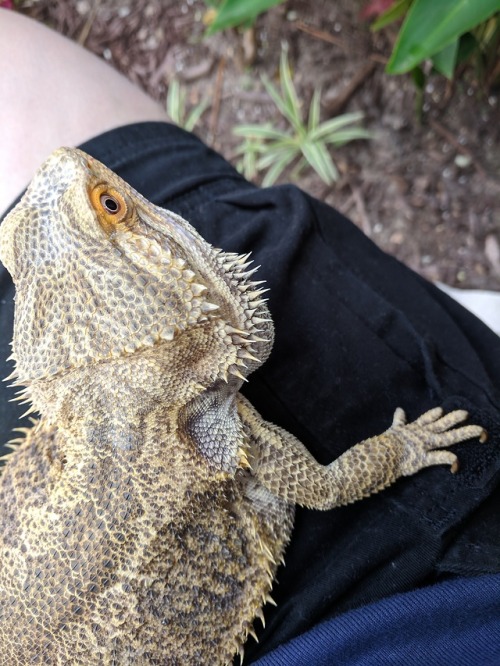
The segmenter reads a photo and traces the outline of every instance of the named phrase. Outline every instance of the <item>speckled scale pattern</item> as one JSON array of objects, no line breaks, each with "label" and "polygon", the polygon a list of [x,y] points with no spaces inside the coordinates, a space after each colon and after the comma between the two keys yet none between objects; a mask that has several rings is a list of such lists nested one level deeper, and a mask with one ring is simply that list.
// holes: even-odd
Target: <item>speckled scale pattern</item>
[{"label": "speckled scale pattern", "polygon": [[483,434],[480,426],[458,426],[467,414],[432,410],[410,425],[399,409],[388,432],[357,445],[327,467],[320,466],[291,434],[265,422],[239,392],[242,381],[270,355],[274,333],[260,283],[254,281],[250,258],[211,248],[184,219],[152,205],[105,167],[77,149],[59,149],[40,167],[24,197],[0,227],[0,256],[16,283],[16,306],[12,357],[16,367],[11,377],[22,399],[40,416],[12,445],[0,478],[0,656],[10,666],[33,664],[96,666],[229,664],[244,644],[266,602],[291,533],[295,503],[322,510],[356,500],[428,465],[455,462],[455,456],[442,447]]}]

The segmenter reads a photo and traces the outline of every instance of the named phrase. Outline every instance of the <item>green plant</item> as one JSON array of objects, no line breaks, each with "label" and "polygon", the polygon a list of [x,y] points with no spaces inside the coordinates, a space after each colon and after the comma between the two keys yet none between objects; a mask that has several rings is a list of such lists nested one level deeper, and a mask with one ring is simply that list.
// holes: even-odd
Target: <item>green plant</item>
[{"label": "green plant", "polygon": [[[387,73],[398,74],[412,71],[428,59],[432,60],[435,69],[448,78],[452,78],[458,63],[468,60],[472,55],[477,56],[476,69],[496,72],[497,59],[500,40],[500,15],[494,16],[500,10],[500,0],[369,0],[360,15],[365,18],[378,17],[372,26],[372,30],[378,30],[390,23],[405,17],[387,66]],[[207,35],[226,28],[238,26],[247,27],[252,24],[258,15],[285,0],[204,0],[209,9],[205,16],[208,26]]]},{"label": "green plant", "polygon": [[340,146],[352,140],[371,138],[371,133],[355,124],[362,119],[362,113],[348,113],[320,123],[320,89],[315,88],[308,112],[307,120],[304,120],[299,99],[291,77],[286,48],[283,47],[280,62],[280,82],[281,94],[267,77],[262,77],[263,84],[274,103],[288,125],[288,129],[279,129],[270,124],[261,125],[251,124],[239,125],[233,129],[234,134],[244,138],[238,149],[238,154],[242,156],[238,166],[247,178],[253,178],[257,172],[266,171],[262,184],[268,186],[275,182],[284,170],[295,162],[293,177],[297,177],[300,172],[307,164],[311,166],[325,183],[330,184],[338,179],[338,171],[329,152],[329,146]]},{"label": "green plant", "polygon": [[206,33],[211,34],[226,28],[240,26],[247,27],[253,23],[259,14],[278,4],[284,2],[284,0],[204,0],[209,9],[205,17],[205,21],[209,26]]},{"label": "green plant", "polygon": [[424,60],[431,59],[435,69],[447,77],[452,79],[457,63],[465,60],[474,52],[490,60],[492,51],[497,54],[500,32],[500,18],[493,15],[500,10],[500,0],[422,0],[395,0],[372,25],[372,30],[377,30],[405,16],[403,24],[400,30],[387,67],[387,73],[398,74],[411,71],[420,66]]},{"label": "green plant", "polygon": [[169,85],[166,106],[168,115],[173,122],[188,131],[192,131],[197,124],[200,118],[210,104],[208,99],[201,100],[188,114],[186,108],[186,91],[175,78]]}]

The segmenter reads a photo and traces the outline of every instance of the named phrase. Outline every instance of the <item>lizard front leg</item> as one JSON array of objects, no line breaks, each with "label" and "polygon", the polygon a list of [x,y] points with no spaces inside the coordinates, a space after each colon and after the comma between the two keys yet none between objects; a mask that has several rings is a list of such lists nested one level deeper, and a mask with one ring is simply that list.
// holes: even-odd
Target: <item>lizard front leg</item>
[{"label": "lizard front leg", "polygon": [[382,434],[365,440],[349,449],[328,466],[320,465],[299,440],[286,431],[265,421],[245,398],[238,396],[238,411],[250,443],[249,461],[254,475],[262,485],[275,495],[287,501],[311,508],[324,510],[353,502],[385,488],[401,477],[411,475],[426,467],[439,464],[449,464],[454,472],[458,467],[457,456],[443,448],[471,438],[479,437],[483,442],[486,438],[486,432],[480,426],[470,425],[455,427],[467,418],[467,411],[457,410],[444,415],[441,408],[432,409],[413,422],[407,424],[403,410],[397,408],[391,427]]}]

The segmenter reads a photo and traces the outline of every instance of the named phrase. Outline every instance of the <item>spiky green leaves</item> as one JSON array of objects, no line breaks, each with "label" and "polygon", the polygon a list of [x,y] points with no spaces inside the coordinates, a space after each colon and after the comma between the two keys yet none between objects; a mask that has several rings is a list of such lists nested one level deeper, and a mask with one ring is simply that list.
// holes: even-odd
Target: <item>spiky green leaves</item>
[{"label": "spiky green leaves", "polygon": [[232,131],[245,140],[240,144],[238,152],[241,156],[239,167],[247,178],[254,178],[258,172],[265,171],[263,185],[268,186],[274,183],[288,166],[295,165],[291,176],[295,178],[306,165],[311,166],[325,183],[331,184],[338,179],[339,174],[330,152],[330,146],[340,146],[352,140],[371,138],[371,133],[358,125],[363,116],[360,112],[349,113],[321,122],[320,115],[321,92],[318,87],[314,90],[306,121],[291,75],[288,61],[287,48],[283,46],[280,61],[280,92],[267,77],[261,77],[265,88],[287,125],[285,130],[269,124],[262,125],[248,124],[238,126]]}]

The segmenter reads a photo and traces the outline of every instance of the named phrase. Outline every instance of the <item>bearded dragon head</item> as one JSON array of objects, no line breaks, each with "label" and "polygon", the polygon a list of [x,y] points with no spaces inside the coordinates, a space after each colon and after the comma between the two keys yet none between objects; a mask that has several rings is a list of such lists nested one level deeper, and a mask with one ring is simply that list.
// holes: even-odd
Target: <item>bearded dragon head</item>
[{"label": "bearded dragon head", "polygon": [[26,386],[90,364],[96,364],[158,348],[159,353],[170,350],[182,337],[197,330],[217,341],[209,380],[241,381],[267,357],[272,344],[272,326],[259,284],[251,280],[248,257],[214,249],[182,218],[149,202],[109,169],[80,150],[61,148],[53,153],[39,169],[21,201],[6,218],[0,228],[0,258],[11,274],[16,286],[16,307],[13,348],[18,383]]}]

